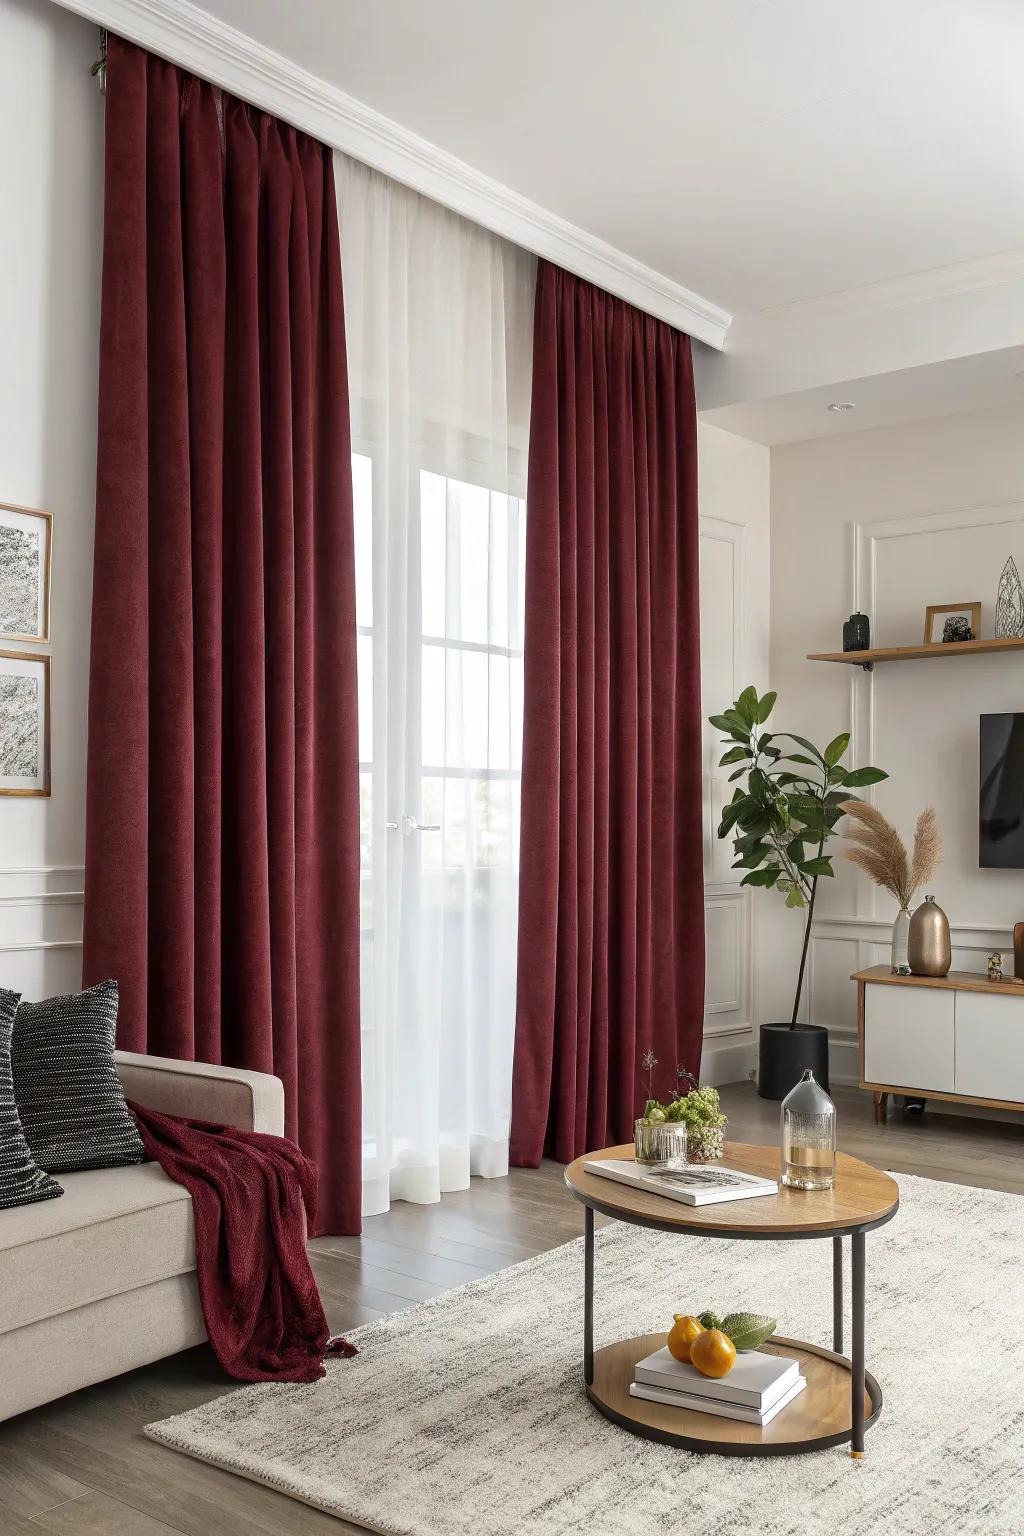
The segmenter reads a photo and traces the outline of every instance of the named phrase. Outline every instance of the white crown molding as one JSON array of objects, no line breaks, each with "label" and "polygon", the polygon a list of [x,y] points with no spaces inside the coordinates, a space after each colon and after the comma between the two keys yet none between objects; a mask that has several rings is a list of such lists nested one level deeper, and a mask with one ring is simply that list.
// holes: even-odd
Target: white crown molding
[{"label": "white crown molding", "polygon": [[275,115],[536,254],[596,284],[714,348],[723,349],[732,316],[714,304],[498,182],[186,0],[57,0],[58,4],[101,25]]},{"label": "white crown molding", "polygon": [[812,323],[836,317],[869,315],[956,295],[973,293],[1019,282],[1024,278],[1024,246],[934,268],[923,269],[851,288],[836,290],[768,307],[751,317],[751,325],[781,322],[787,326],[805,320]]}]

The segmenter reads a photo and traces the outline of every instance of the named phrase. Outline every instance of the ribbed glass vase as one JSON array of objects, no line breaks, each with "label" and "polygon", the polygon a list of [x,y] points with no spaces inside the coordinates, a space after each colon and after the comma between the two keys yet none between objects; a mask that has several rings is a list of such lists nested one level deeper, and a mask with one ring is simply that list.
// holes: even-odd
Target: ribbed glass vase
[{"label": "ribbed glass vase", "polygon": [[800,1080],[782,1102],[780,1119],[782,1183],[788,1187],[810,1191],[832,1189],[835,1179],[836,1145],[836,1110],[833,1101],[816,1080],[811,1070],[806,1068]]}]

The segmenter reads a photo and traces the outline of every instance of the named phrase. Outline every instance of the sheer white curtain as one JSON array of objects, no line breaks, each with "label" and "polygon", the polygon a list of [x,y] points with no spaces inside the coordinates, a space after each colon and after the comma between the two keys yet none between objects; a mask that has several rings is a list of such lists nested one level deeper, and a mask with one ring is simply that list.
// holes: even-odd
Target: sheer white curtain
[{"label": "sheer white curtain", "polygon": [[526,253],[340,153],[335,156],[350,372],[356,523],[363,865],[362,954],[364,1214],[379,1213],[393,1198],[427,1202],[467,1185],[471,1172],[493,1177],[507,1173],[516,969],[526,475],[535,263]]}]

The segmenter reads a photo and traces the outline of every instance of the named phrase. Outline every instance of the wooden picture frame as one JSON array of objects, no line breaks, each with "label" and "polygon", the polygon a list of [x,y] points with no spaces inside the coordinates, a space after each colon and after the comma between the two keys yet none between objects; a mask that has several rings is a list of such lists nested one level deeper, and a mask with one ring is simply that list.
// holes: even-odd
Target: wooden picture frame
[{"label": "wooden picture frame", "polygon": [[50,588],[51,584],[53,517],[51,513],[28,507],[0,502],[0,640],[48,644],[50,637]]},{"label": "wooden picture frame", "polygon": [[[51,793],[51,658],[47,654],[0,650],[0,797],[49,797]],[[9,680],[34,680],[36,690],[11,688]],[[34,734],[28,727],[33,718],[35,722]],[[34,735],[34,758],[25,759],[33,749]]]},{"label": "wooden picture frame", "polygon": [[951,603],[936,605],[929,605],[926,610],[924,637],[924,644],[955,644],[964,642],[942,642],[941,631],[937,637],[934,632],[936,619],[959,615],[966,617],[970,624],[974,639],[981,639],[981,624],[982,604],[979,600],[971,602]]}]

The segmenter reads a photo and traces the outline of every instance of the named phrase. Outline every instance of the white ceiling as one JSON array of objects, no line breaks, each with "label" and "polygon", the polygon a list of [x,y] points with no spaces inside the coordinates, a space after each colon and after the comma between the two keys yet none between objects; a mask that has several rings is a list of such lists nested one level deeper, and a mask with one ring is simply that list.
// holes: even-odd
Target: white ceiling
[{"label": "white ceiling", "polygon": [[203,7],[506,184],[737,314],[1024,245],[1024,89],[1024,5],[1014,0],[600,0],[202,0]]},{"label": "white ceiling", "polygon": [[[727,356],[706,372],[709,406],[758,406],[744,422],[750,435],[773,441],[810,428],[843,430],[847,423],[824,412],[815,394],[843,378],[876,378],[871,409],[886,418],[935,397],[954,409],[985,403],[997,388],[992,368],[957,366],[944,380],[923,370],[1024,342],[1024,0],[602,0],[199,0],[204,9],[544,207],[734,314]],[[877,385],[877,377],[912,368],[922,375],[918,391]],[[971,312],[970,297],[986,290],[985,314]]]},{"label": "white ceiling", "polygon": [[[856,432],[901,421],[915,421],[971,409],[1010,404],[1024,408],[1024,345],[851,380],[838,381],[811,389],[702,410],[701,419],[767,446],[850,432]],[[850,403],[854,409],[840,413],[829,412],[830,403]]]}]

